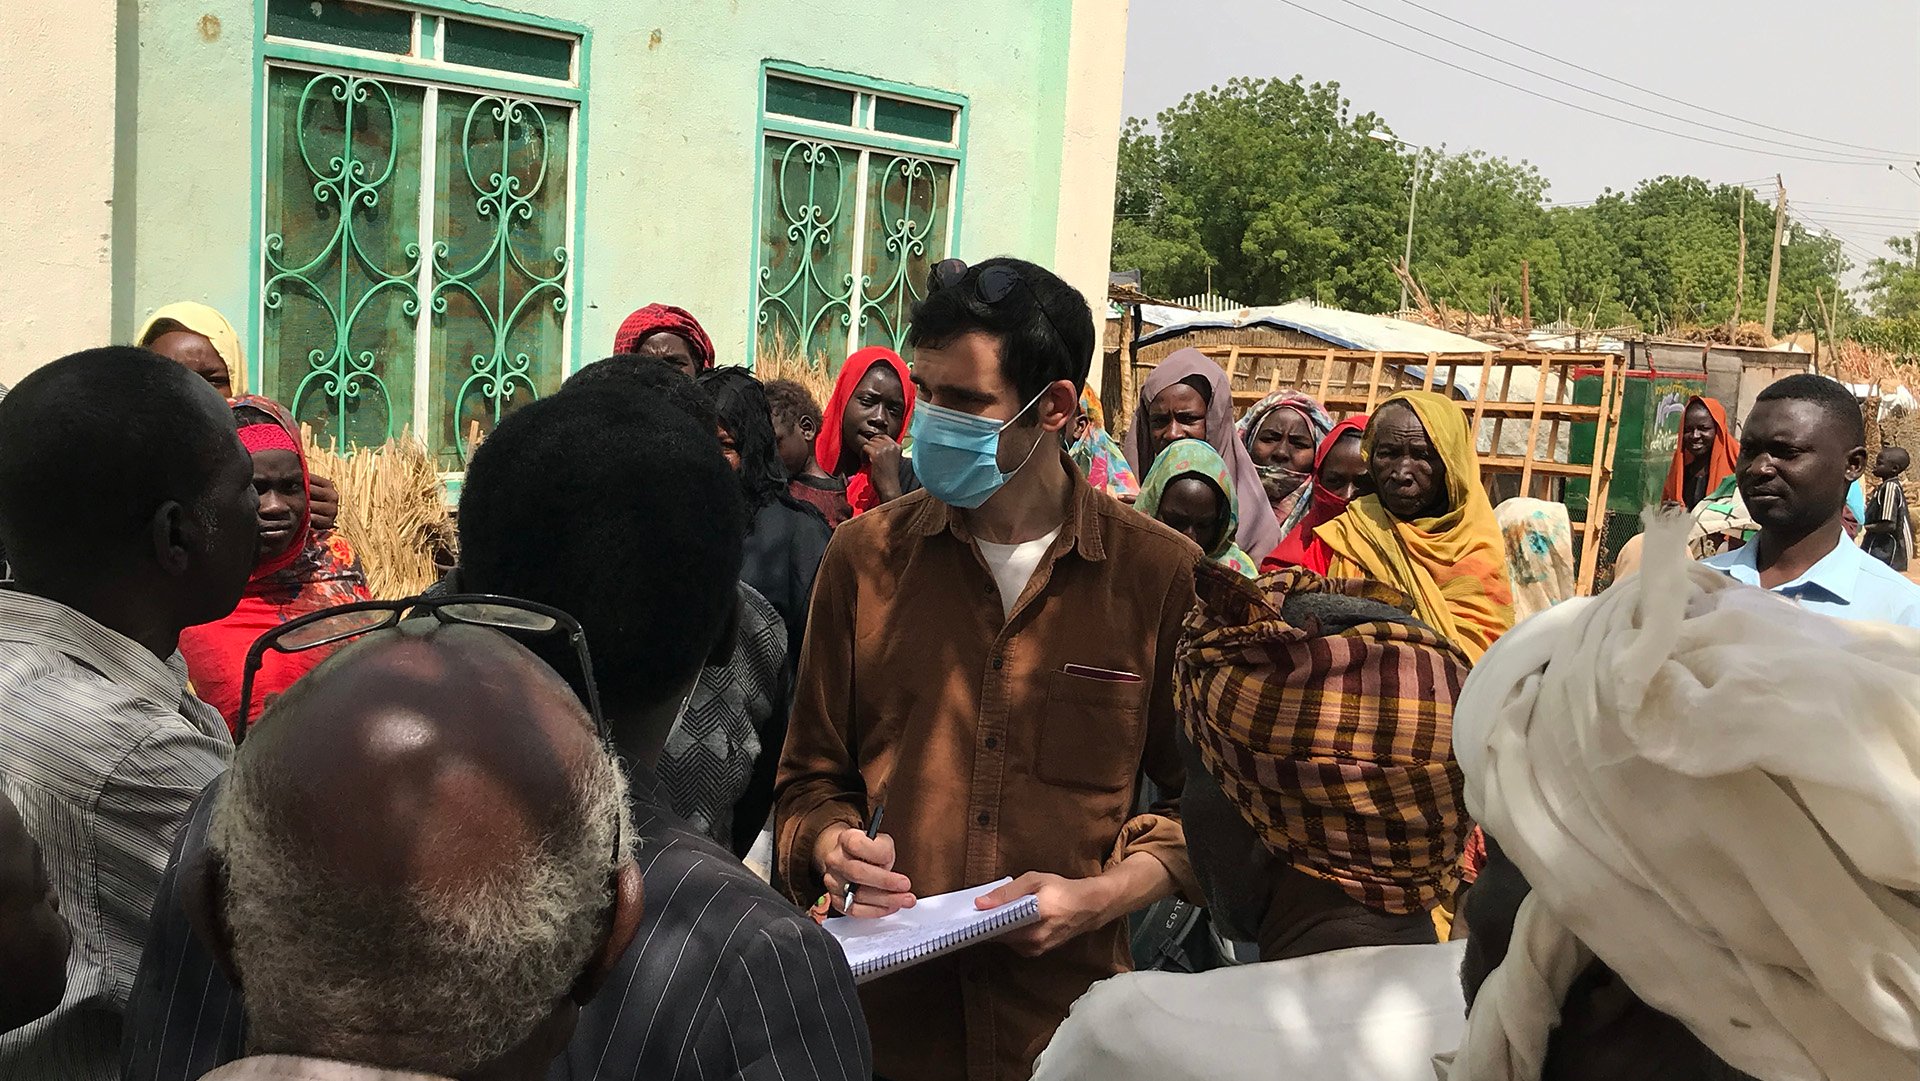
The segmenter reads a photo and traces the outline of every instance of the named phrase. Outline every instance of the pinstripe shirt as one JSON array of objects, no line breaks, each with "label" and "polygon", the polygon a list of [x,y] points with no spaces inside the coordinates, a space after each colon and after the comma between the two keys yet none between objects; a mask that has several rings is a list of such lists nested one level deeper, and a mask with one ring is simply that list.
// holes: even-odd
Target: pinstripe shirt
[{"label": "pinstripe shirt", "polygon": [[[640,928],[613,975],[582,1013],[568,1048],[548,1069],[549,1081],[722,1081],[869,1081],[872,1075],[871,1047],[850,972],[838,943],[721,848],[669,813],[652,777],[633,767],[631,781],[646,906]],[[191,932],[179,903],[177,867],[205,846],[206,825],[217,782],[202,796],[181,836],[154,911],[154,933],[142,963],[127,1021],[125,1081],[193,1081],[244,1054],[243,1002]]]},{"label": "pinstripe shirt", "polygon": [[188,693],[185,666],[178,654],[163,662],[142,646],[64,605],[32,595],[0,588],[0,779],[37,841],[73,938],[64,999],[52,1015],[0,1038],[0,1077],[98,1081],[115,1077],[125,1011],[149,927],[149,914],[176,834],[200,790],[226,767],[232,750],[221,716]]}]

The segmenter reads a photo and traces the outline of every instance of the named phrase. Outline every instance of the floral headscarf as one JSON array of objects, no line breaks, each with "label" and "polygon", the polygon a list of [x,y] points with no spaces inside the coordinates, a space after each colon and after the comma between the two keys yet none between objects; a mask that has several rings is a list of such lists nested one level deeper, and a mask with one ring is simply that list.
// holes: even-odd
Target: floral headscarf
[{"label": "floral headscarf", "polygon": [[1224,459],[1205,440],[1181,439],[1170,444],[1157,456],[1142,485],[1136,509],[1151,517],[1156,517],[1166,488],[1175,480],[1189,476],[1197,476],[1206,481],[1222,496],[1222,514],[1219,535],[1205,554],[1210,560],[1249,577],[1257,575],[1257,565],[1235,542],[1238,520],[1238,511],[1233,482]]}]

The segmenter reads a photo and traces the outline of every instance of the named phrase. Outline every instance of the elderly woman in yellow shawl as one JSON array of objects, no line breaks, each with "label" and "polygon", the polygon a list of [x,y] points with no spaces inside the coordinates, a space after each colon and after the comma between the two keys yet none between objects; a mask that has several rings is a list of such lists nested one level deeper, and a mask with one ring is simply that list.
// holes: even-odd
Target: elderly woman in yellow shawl
[{"label": "elderly woman in yellow shawl", "polygon": [[[231,402],[249,394],[247,367],[239,334],[225,317],[208,305],[195,302],[177,302],[162,306],[144,323],[134,343],[184,366],[204,379]],[[309,511],[315,533],[332,529],[338,514],[339,498],[336,486],[325,476],[309,474]]]},{"label": "elderly woman in yellow shawl", "polygon": [[1515,622],[1502,533],[1481,482],[1474,441],[1466,415],[1448,398],[1431,392],[1407,391],[1395,394],[1376,409],[1363,438],[1362,452],[1375,485],[1375,494],[1354,500],[1342,515],[1318,527],[1315,533],[1334,550],[1328,577],[1368,579],[1393,586],[1412,598],[1416,617],[1453,642],[1475,662]]}]

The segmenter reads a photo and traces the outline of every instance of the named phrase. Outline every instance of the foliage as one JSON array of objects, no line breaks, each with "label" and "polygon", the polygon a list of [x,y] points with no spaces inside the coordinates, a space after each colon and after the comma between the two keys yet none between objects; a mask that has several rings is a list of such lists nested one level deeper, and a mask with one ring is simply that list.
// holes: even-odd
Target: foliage
[{"label": "foliage", "polygon": [[[1128,121],[1120,143],[1113,264],[1143,270],[1147,291],[1167,296],[1201,292],[1211,269],[1213,291],[1263,304],[1307,297],[1364,311],[1389,311],[1400,295],[1393,267],[1401,260],[1410,184],[1419,170],[1412,269],[1432,297],[1460,309],[1518,311],[1522,259],[1528,263],[1534,316],[1602,325],[1636,322],[1647,327],[1728,322],[1738,306],[1743,319],[1758,320],[1764,312],[1774,211],[1749,190],[1688,177],[1658,177],[1625,192],[1608,191],[1588,207],[1549,207],[1547,182],[1534,166],[1476,152],[1411,151],[1373,137],[1389,130],[1373,113],[1355,115],[1336,85],[1242,78],[1189,96],[1148,125],[1138,118]],[[1836,283],[1847,267],[1837,239],[1817,236],[1791,221],[1781,262],[1778,331],[1821,325],[1820,303],[1849,305]],[[1920,334],[1920,270],[1886,287],[1900,297]],[[1742,201],[1747,250],[1743,283],[1736,283]]]},{"label": "foliage", "polygon": [[1906,361],[1920,354],[1920,258],[1916,257],[1915,239],[1908,237],[1893,237],[1886,242],[1894,257],[1877,258],[1869,264],[1863,289],[1868,315],[1850,327],[1853,336],[1864,343],[1897,353]]}]

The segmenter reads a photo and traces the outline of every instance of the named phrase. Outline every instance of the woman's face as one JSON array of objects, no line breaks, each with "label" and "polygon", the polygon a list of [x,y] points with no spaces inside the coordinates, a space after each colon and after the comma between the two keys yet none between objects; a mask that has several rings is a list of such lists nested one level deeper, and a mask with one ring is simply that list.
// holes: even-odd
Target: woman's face
[{"label": "woman's face", "polygon": [[308,496],[298,456],[290,450],[274,449],[256,452],[253,456],[254,487],[259,497],[259,559],[267,561],[283,556],[297,539],[299,528],[308,514]]},{"label": "woman's face", "polygon": [[1319,487],[1330,494],[1350,501],[1372,492],[1373,484],[1365,459],[1361,452],[1361,433],[1349,431],[1341,436],[1330,450],[1320,469],[1318,480]]},{"label": "woman's face", "polygon": [[1197,476],[1187,475],[1176,478],[1165,487],[1156,514],[1159,521],[1192,540],[1204,551],[1210,551],[1218,545],[1223,528],[1225,510],[1221,493],[1211,483]]},{"label": "woman's face", "polygon": [[716,425],[716,434],[723,456],[732,470],[737,473],[741,472],[742,460],[738,447],[738,439],[723,426]]},{"label": "woman's face", "polygon": [[1277,466],[1303,474],[1311,471],[1317,447],[1317,441],[1306,416],[1293,408],[1277,407],[1267,413],[1255,435],[1250,453],[1256,466]]},{"label": "woman's face", "polygon": [[1182,438],[1207,439],[1207,402],[1197,389],[1185,384],[1176,383],[1164,389],[1150,401],[1147,413],[1147,424],[1156,457],[1159,450]]},{"label": "woman's face", "polygon": [[1698,401],[1689,405],[1685,411],[1681,436],[1686,462],[1695,463],[1705,460],[1717,438],[1719,429],[1707,407]]},{"label": "woman's face", "polygon": [[1373,448],[1368,467],[1378,498],[1389,513],[1401,520],[1435,517],[1447,511],[1445,466],[1418,417],[1411,408],[1396,402],[1378,412],[1373,422]]},{"label": "woman's face", "polygon": [[184,329],[174,329],[154,338],[147,346],[151,351],[181,364],[201,377],[224,397],[232,398],[231,375],[226,363],[206,336]]}]

